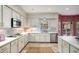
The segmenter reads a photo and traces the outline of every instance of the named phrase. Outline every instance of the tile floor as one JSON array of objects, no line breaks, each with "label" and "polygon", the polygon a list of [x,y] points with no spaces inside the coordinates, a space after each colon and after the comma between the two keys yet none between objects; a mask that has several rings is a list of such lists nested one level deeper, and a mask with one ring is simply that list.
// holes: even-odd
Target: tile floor
[{"label": "tile floor", "polygon": [[58,51],[58,44],[56,43],[28,43],[26,47],[23,49],[22,53],[57,53]]}]

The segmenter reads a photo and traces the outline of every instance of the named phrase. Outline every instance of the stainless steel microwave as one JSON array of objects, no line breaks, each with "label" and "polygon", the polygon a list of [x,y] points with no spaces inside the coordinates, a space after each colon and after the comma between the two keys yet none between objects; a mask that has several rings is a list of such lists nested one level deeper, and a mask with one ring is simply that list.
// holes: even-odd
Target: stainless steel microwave
[{"label": "stainless steel microwave", "polygon": [[21,21],[20,20],[15,18],[11,18],[11,27],[15,28],[20,27],[21,27]]}]

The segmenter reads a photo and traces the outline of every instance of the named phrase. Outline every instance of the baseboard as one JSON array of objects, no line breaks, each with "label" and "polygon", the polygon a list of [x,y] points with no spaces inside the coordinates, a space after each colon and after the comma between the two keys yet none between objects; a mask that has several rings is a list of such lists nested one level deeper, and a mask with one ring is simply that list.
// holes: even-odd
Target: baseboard
[{"label": "baseboard", "polygon": [[30,43],[58,43],[56,42],[27,42]]}]

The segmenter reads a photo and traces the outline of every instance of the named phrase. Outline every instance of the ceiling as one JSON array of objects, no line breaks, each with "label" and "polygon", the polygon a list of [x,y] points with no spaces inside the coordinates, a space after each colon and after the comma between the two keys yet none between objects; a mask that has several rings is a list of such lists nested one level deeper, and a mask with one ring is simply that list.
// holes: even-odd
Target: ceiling
[{"label": "ceiling", "polygon": [[77,14],[79,14],[79,5],[20,5],[21,8],[27,13],[46,13],[44,12],[48,13],[51,12],[52,13],[56,13],[68,15]]}]

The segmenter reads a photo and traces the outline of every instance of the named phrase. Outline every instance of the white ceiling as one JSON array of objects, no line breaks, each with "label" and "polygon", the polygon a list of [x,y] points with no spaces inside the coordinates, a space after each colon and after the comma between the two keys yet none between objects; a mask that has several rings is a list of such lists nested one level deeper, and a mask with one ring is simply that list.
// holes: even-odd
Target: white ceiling
[{"label": "white ceiling", "polygon": [[44,12],[42,13],[46,12],[49,13],[47,12],[56,13],[69,15],[75,14],[79,14],[79,5],[20,5],[21,8],[27,13],[40,13]]}]

